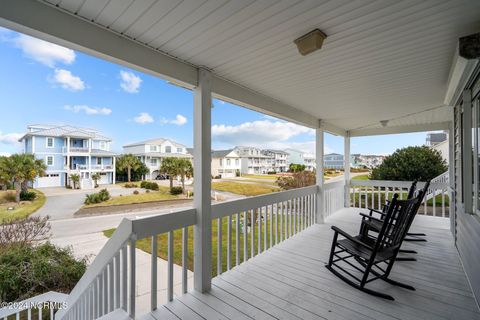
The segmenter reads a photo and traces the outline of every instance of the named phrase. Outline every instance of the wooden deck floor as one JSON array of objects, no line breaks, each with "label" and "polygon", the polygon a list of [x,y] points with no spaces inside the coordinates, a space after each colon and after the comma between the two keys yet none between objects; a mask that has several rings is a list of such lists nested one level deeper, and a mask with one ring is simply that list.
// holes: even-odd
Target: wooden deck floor
[{"label": "wooden deck floor", "polygon": [[354,289],[331,274],[324,266],[327,261],[333,234],[329,225],[336,225],[352,233],[358,229],[359,218],[357,213],[360,209],[345,209],[328,218],[327,224],[314,226],[224,274],[213,279],[212,291],[207,294],[190,293],[180,297],[151,314],[147,315],[144,319],[480,319],[480,314],[453,244],[451,233],[448,229],[448,219],[418,216],[412,231],[425,232],[428,236],[428,243],[406,243],[405,248],[413,248],[419,252],[416,262],[397,262],[392,273],[392,278],[415,286],[417,290],[413,292],[390,285],[380,280],[372,282],[371,286],[390,294],[397,299],[393,302],[374,297]]}]

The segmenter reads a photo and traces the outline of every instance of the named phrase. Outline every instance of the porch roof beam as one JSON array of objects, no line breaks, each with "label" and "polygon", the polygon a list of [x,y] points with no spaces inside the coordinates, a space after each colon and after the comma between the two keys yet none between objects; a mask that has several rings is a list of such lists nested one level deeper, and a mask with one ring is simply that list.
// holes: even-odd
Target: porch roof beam
[{"label": "porch roof beam", "polygon": [[[170,56],[127,37],[54,7],[34,0],[0,0],[0,25],[32,36],[76,50],[156,76],[164,78],[173,83],[189,89],[195,88],[198,84],[198,67]],[[309,127],[318,129],[318,119],[311,115],[294,107],[212,74],[212,92],[214,96],[235,104]],[[341,134],[342,130],[332,126],[324,124],[325,130],[336,134]]]},{"label": "porch roof beam", "polygon": [[438,122],[440,123],[422,124],[401,126],[397,126],[377,128],[370,128],[356,129],[349,131],[350,137],[371,136],[375,135],[398,134],[405,133],[420,132],[440,130],[449,130],[449,122]]}]

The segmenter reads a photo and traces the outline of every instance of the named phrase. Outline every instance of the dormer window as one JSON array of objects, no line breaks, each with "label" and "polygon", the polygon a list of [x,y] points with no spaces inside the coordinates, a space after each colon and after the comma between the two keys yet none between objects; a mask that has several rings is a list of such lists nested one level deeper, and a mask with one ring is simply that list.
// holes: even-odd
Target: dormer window
[{"label": "dormer window", "polygon": [[166,146],[165,149],[165,153],[171,153],[171,146]]},{"label": "dormer window", "polygon": [[47,137],[46,140],[46,147],[49,148],[54,148],[54,138],[52,137]]}]

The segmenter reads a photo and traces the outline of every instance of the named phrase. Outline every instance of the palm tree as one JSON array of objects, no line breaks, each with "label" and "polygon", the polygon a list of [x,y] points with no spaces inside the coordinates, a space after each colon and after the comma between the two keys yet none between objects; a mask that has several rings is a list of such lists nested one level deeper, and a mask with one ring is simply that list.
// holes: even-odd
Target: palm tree
[{"label": "palm tree", "polygon": [[117,168],[120,170],[127,170],[127,178],[128,182],[131,182],[131,172],[132,170],[136,170],[141,166],[141,162],[140,161],[137,157],[132,154],[126,154],[124,155],[123,155],[117,159]]},{"label": "palm tree", "polygon": [[168,174],[170,182],[170,188],[174,187],[173,186],[173,181],[174,177],[179,175],[179,171],[178,160],[180,158],[172,157],[167,157],[162,160],[161,166],[160,168],[160,172],[167,174]]},{"label": "palm tree", "polygon": [[182,187],[184,193],[185,191],[185,178],[191,178],[193,175],[193,168],[192,164],[190,160],[185,158],[177,158],[176,163],[177,161],[177,166],[178,174],[180,175],[181,179]]},{"label": "palm tree", "polygon": [[77,188],[77,184],[80,180],[80,178],[79,174],[75,174],[75,173],[70,175],[70,179],[73,183],[73,189],[76,189]]},{"label": "palm tree", "polygon": [[15,154],[4,159],[2,167],[3,167],[4,175],[8,176],[13,182],[15,187],[16,195],[16,200],[18,204],[20,201],[20,194],[22,190],[22,186],[29,182],[34,180],[36,176],[41,176],[45,174],[46,167],[42,160],[36,160],[33,155],[29,154]]},{"label": "palm tree", "polygon": [[93,180],[95,184],[95,188],[99,187],[98,186],[98,182],[97,184],[98,180],[102,179],[101,178],[100,173],[97,172],[97,173],[92,174],[92,180]]}]

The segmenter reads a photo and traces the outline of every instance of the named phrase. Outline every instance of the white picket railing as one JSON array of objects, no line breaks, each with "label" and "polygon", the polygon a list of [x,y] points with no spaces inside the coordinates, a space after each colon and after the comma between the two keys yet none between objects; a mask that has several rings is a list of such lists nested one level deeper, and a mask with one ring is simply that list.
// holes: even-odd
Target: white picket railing
[{"label": "white picket railing", "polygon": [[157,295],[157,239],[159,234],[168,233],[168,280],[167,294],[170,301],[173,297],[173,232],[181,228],[183,233],[182,242],[182,270],[183,274],[182,288],[186,293],[187,283],[187,262],[188,234],[187,227],[194,225],[196,219],[195,208],[166,214],[138,218],[134,220],[124,219],[89,267],[66,300],[67,308],[58,311],[55,319],[97,319],[118,309],[122,309],[127,312],[131,318],[135,318],[136,256],[135,244],[137,240],[150,237],[152,246],[151,273],[151,293],[152,309],[156,309]]},{"label": "white picket railing", "polygon": [[[381,209],[386,199],[391,199],[395,193],[398,193],[400,199],[404,199],[407,195],[413,181],[398,181],[376,180],[351,180],[350,197],[351,205],[355,207]],[[418,213],[420,214],[443,217],[449,217],[450,213],[450,203],[448,179],[439,178],[440,181],[433,181],[431,182]],[[417,190],[424,187],[425,182],[417,182]]]},{"label": "white picket railing", "polygon": [[222,239],[224,224],[226,224],[227,239],[226,258],[223,255],[222,241],[217,241],[217,262],[216,267],[217,275],[232,268],[296,234],[315,223],[315,207],[317,186],[302,188],[264,195],[226,202],[217,203],[212,206],[212,217],[216,223],[217,229],[217,239]]},{"label": "white picket railing", "polygon": [[36,311],[39,320],[44,318],[46,311],[49,315],[49,319],[54,320],[54,312],[56,309],[60,309],[66,306],[66,300],[68,295],[61,293],[52,291],[18,302],[12,302],[10,306],[6,306],[0,309],[0,318],[5,320],[14,315],[16,319],[25,319],[25,317],[30,320]]},{"label": "white picket railing", "polygon": [[[171,213],[139,218],[134,220],[124,219],[89,267],[66,300],[67,308],[57,312],[56,319],[97,319],[106,315],[112,317],[127,314],[135,319],[135,286],[136,282],[135,253],[136,240],[151,237],[151,287],[150,294],[152,311],[157,308],[157,243],[158,235],[168,233],[167,244],[168,249],[167,300],[173,300],[173,248],[174,230],[182,229],[182,292],[187,292],[188,227],[195,224],[196,216],[195,208]],[[317,186],[302,188],[220,203],[212,205],[212,222],[217,223],[217,237],[222,240],[223,224],[226,219],[227,247],[222,249],[222,241],[217,241],[217,274],[247,260],[292,236],[315,223],[315,206]],[[221,264],[226,261],[225,269]],[[226,248],[226,256],[222,253]]]},{"label": "white picket railing", "polygon": [[339,182],[325,183],[324,186],[324,191],[325,211],[324,216],[327,217],[344,207],[345,203],[344,201],[345,185],[345,181],[337,181]]}]

